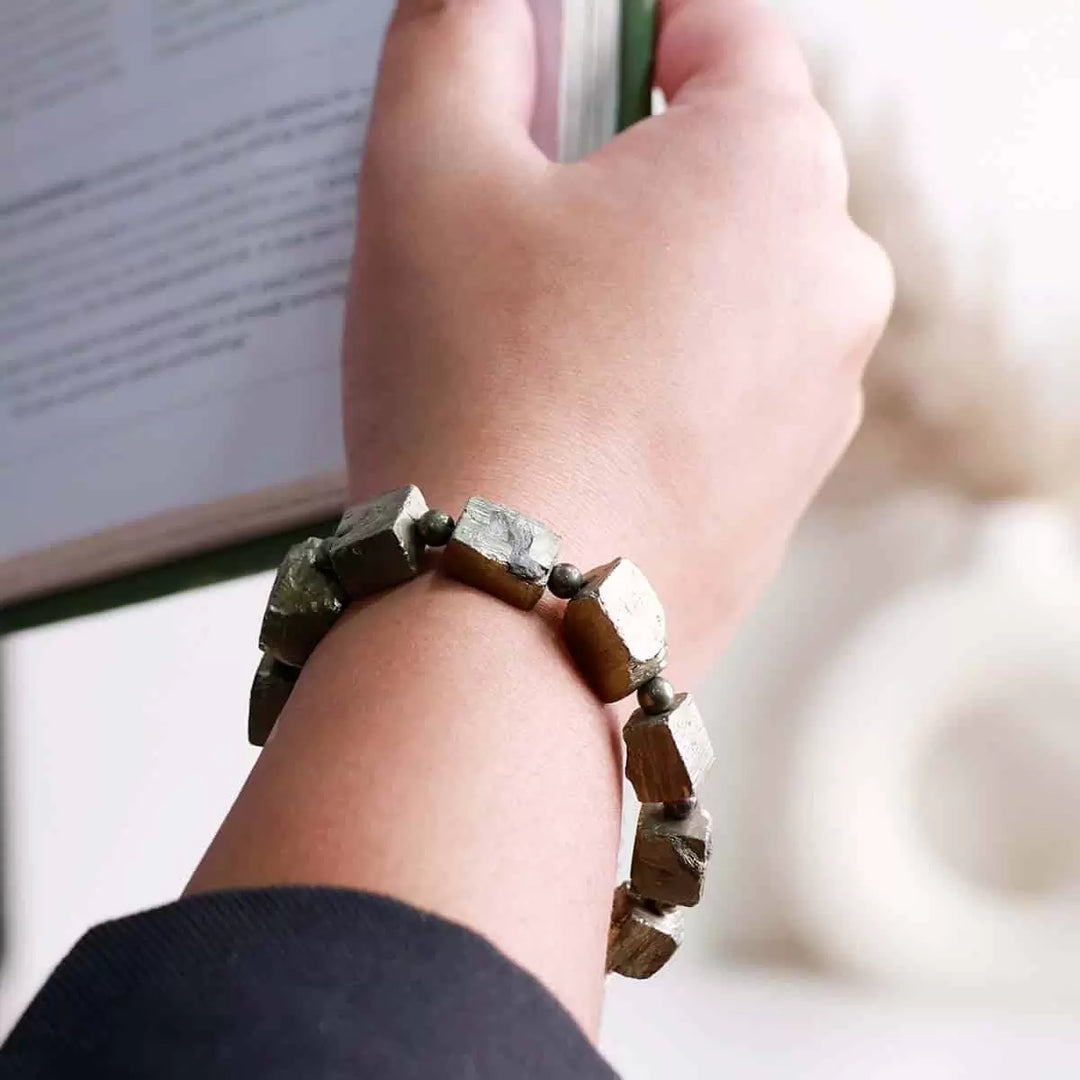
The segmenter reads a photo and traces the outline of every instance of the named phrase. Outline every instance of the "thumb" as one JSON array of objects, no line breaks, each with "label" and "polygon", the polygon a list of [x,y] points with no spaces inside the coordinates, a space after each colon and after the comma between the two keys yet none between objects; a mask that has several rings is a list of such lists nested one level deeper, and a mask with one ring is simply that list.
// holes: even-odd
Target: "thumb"
[{"label": "thumb", "polygon": [[471,158],[486,144],[524,152],[535,151],[528,134],[534,104],[536,79],[535,32],[528,0],[399,0],[385,39],[368,140],[369,152],[415,163]]}]

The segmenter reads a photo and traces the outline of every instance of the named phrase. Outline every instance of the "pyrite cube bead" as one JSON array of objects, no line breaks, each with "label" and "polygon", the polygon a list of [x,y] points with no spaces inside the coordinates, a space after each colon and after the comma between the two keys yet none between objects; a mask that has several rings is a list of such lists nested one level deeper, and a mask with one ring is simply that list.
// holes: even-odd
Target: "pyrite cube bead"
[{"label": "pyrite cube bead", "polygon": [[334,572],[349,598],[359,599],[410,580],[419,574],[425,549],[416,524],[428,509],[424,497],[417,487],[410,485],[386,493],[347,510],[333,537],[329,538],[326,547]]},{"label": "pyrite cube bead", "polygon": [[542,596],[557,555],[561,538],[541,522],[504,506],[479,497],[471,497],[459,519],[444,556],[443,568],[454,577],[524,610],[532,609]]},{"label": "pyrite cube bead", "polygon": [[672,711],[658,715],[649,715],[641,708],[634,712],[622,730],[627,753],[626,776],[633,786],[638,800],[643,803],[674,803],[694,796],[697,784],[713,763],[714,754],[705,724],[691,694],[678,694]]},{"label": "pyrite cube bead", "polygon": [[291,547],[278,570],[263,618],[259,641],[261,648],[282,663],[298,668],[304,664],[318,643],[334,624],[344,609],[347,597],[339,584],[322,570],[322,540],[310,538]]},{"label": "pyrite cube bead", "polygon": [[606,970],[629,978],[644,979],[651,977],[664,966],[681,944],[684,936],[681,914],[676,910],[661,913],[644,905],[634,894],[627,882],[616,888],[609,931]]},{"label": "pyrite cube bead", "polygon": [[662,804],[647,804],[642,806],[638,821],[631,870],[631,885],[636,893],[646,899],[669,905],[694,906],[701,900],[707,864],[711,851],[711,817],[706,811],[696,808],[684,819],[674,820],[667,816]]},{"label": "pyrite cube bead", "polygon": [[264,654],[258,666],[253,682],[250,695],[248,726],[248,738],[251,745],[260,747],[264,746],[295,684],[299,671],[277,661],[268,654]]},{"label": "pyrite cube bead", "polygon": [[620,701],[660,673],[666,665],[667,653],[665,616],[660,600],[642,571],[628,559],[621,558],[587,573],[584,586],[566,606],[563,626],[567,645],[583,676],[603,702]]}]

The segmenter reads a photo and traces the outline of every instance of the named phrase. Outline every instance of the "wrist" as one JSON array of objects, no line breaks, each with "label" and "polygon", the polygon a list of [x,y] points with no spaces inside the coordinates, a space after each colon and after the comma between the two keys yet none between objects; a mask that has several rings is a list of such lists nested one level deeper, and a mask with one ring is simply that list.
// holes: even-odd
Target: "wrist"
[{"label": "wrist", "polygon": [[[679,907],[698,903],[710,847],[711,819],[697,804],[697,785],[714,756],[694,700],[663,677],[670,650],[663,605],[646,575],[632,560],[617,556],[588,574],[558,562],[559,537],[536,518],[479,496],[469,497],[455,524],[449,512],[431,508],[420,488],[410,484],[393,488],[350,508],[328,540],[309,539],[288,549],[271,590],[259,638],[263,654],[252,689],[249,735],[270,750],[269,759],[310,774],[304,755],[320,742],[340,769],[341,795],[359,780],[369,811],[370,845],[361,866],[338,851],[289,855],[289,874],[342,873],[354,883],[370,874],[375,855],[397,857],[376,839],[390,832],[428,853],[417,866],[384,865],[375,878],[424,906],[500,926],[476,887],[444,889],[444,871],[431,869],[442,844],[427,823],[441,812],[430,796],[450,792],[459,821],[450,825],[451,835],[474,828],[492,808],[501,827],[512,819],[521,786],[545,759],[537,795],[543,800],[553,786],[568,738],[576,745],[572,798],[559,801],[571,814],[573,836],[589,834],[593,851],[613,846],[612,824],[618,822],[620,752],[613,714],[585,702],[618,702],[637,694],[639,707],[623,729],[627,774],[641,803],[631,879],[616,891],[609,918],[606,969],[644,979],[664,965],[683,940]],[[546,594],[565,602],[558,631],[529,614]],[[445,575],[422,575],[427,549],[441,549]],[[392,759],[419,769],[411,784],[400,770],[384,775],[381,763]],[[268,866],[247,865],[243,875],[281,872],[277,856]],[[481,699],[488,695],[495,715],[478,724]],[[580,898],[597,907],[594,878]],[[514,850],[515,881],[527,872]],[[432,715],[432,697],[450,705]],[[208,877],[220,883],[220,864]]]},{"label": "wrist", "polygon": [[[376,492],[411,482],[421,484],[431,505],[458,517],[469,497],[476,494],[522,511],[548,526],[561,537],[557,560],[574,564],[584,572],[624,556],[636,563],[653,583],[664,604],[673,656],[678,658],[674,673],[679,682],[692,685],[718,657],[750,598],[740,595],[737,582],[723,583],[723,571],[701,547],[699,565],[688,568],[682,549],[678,514],[661,512],[648,498],[645,486],[628,482],[628,470],[614,482],[609,456],[593,468],[587,458],[572,468],[557,455],[511,447],[497,453],[479,452],[396,468],[375,469],[350,478],[350,501],[361,501]],[[561,621],[563,604],[546,595],[537,609],[546,621]],[[722,591],[721,601],[703,601],[702,592],[693,588],[694,577],[708,573],[711,597]]]}]

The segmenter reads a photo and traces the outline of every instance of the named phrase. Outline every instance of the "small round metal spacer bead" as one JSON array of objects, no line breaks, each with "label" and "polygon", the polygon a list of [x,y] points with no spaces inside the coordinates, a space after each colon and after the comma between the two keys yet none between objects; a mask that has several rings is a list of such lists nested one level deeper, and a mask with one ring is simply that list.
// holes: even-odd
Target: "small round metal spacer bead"
[{"label": "small round metal spacer bead", "polygon": [[455,528],[455,522],[453,517],[445,511],[434,509],[428,509],[419,519],[417,523],[418,536],[427,547],[443,547],[450,541]]},{"label": "small round metal spacer bead", "polygon": [[664,803],[663,808],[664,816],[669,820],[684,820],[692,814],[697,805],[697,799],[695,795],[691,797],[673,802]]},{"label": "small round metal spacer bead", "polygon": [[639,688],[637,695],[639,704],[645,713],[649,715],[659,715],[669,712],[674,708],[676,701],[676,692],[671,682],[661,676],[655,676]]},{"label": "small round metal spacer bead", "polygon": [[575,566],[568,563],[559,563],[552,568],[548,581],[548,588],[558,599],[570,600],[582,589],[585,583],[584,574]]}]

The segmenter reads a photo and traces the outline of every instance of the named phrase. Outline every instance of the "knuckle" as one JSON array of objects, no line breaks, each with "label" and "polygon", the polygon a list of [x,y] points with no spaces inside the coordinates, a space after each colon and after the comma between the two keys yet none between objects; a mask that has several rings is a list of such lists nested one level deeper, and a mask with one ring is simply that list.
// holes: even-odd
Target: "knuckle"
[{"label": "knuckle", "polygon": [[846,428],[846,444],[850,444],[861,428],[865,419],[866,407],[866,399],[864,390],[860,384],[850,402]]},{"label": "knuckle", "polygon": [[809,97],[793,105],[783,130],[786,141],[786,154],[790,159],[794,176],[808,200],[828,205],[846,203],[849,187],[849,176],[846,153],[838,130],[826,111],[815,99]]},{"label": "knuckle", "polygon": [[858,278],[861,284],[862,315],[867,329],[873,336],[875,344],[883,331],[892,313],[896,292],[895,274],[891,260],[883,247],[874,239],[855,227],[857,251],[856,262]]},{"label": "knuckle", "polygon": [[830,472],[847,452],[862,426],[865,409],[865,397],[860,383],[852,388],[850,384],[844,383],[841,390],[835,393],[828,409],[822,412],[822,435],[828,468]]},{"label": "knuckle", "polygon": [[742,52],[764,66],[772,68],[780,64],[788,67],[793,75],[797,75],[800,83],[809,76],[803,51],[796,35],[787,22],[774,11],[764,5],[746,5],[739,15],[733,18],[731,39],[737,41]]},{"label": "knuckle", "polygon": [[783,20],[767,5],[760,3],[731,4],[727,21],[727,30],[730,38],[740,43],[744,49],[753,44],[787,44],[794,41],[794,35]]},{"label": "knuckle", "polygon": [[843,350],[844,366],[860,378],[867,364],[871,359],[880,341],[891,314],[895,292],[892,264],[879,244],[853,226],[853,237],[850,242],[852,254],[845,262],[843,293],[847,297],[844,335],[848,346]]},{"label": "knuckle", "polygon": [[855,439],[863,423],[865,408],[865,397],[860,385],[855,392],[844,398],[837,415],[833,433],[832,457],[834,466],[843,458]]},{"label": "knuckle", "polygon": [[776,178],[799,205],[827,207],[846,205],[849,186],[849,175],[846,154],[840,134],[825,109],[810,94],[782,95],[763,93],[747,104],[742,117],[744,127],[756,145],[759,169]]},{"label": "knuckle", "polygon": [[859,381],[880,340],[889,318],[893,301],[893,275],[890,260],[879,245],[848,221],[839,225],[830,225],[814,244],[815,253],[805,272],[808,283],[806,302],[830,347],[829,352],[844,382]]},{"label": "knuckle", "polygon": [[759,0],[727,0],[723,3],[708,1],[672,3],[662,22],[661,41],[658,57],[661,82],[667,81],[674,69],[694,69],[707,73],[708,82],[746,89],[754,88],[805,92],[811,83],[810,72],[802,49],[795,34],[775,12]]}]

